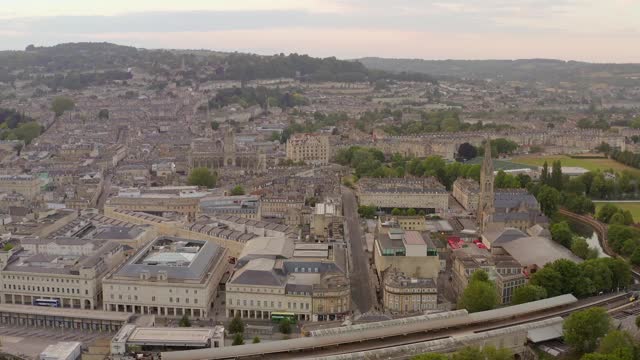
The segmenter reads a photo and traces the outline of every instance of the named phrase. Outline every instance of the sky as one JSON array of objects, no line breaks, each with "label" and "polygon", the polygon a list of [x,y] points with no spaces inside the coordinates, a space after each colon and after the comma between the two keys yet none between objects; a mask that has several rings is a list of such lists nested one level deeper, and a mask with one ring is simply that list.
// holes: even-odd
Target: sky
[{"label": "sky", "polygon": [[369,56],[393,58],[454,59],[494,59],[547,58],[601,62],[640,62],[640,0],[302,0],[2,0],[0,10],[0,50],[23,50],[27,45],[46,46],[67,42],[108,42],[147,48],[202,49],[270,54],[297,52],[323,57],[354,58]]}]

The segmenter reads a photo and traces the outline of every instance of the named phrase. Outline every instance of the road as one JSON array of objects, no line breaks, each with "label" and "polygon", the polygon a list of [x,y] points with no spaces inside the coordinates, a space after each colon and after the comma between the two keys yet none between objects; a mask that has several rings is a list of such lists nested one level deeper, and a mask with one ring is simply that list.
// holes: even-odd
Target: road
[{"label": "road", "polygon": [[99,196],[97,203],[97,208],[101,211],[103,211],[105,203],[108,198],[111,191],[111,189],[113,174],[110,172],[106,174],[101,191],[101,193]]},{"label": "road", "polygon": [[365,252],[366,246],[360,223],[360,219],[357,212],[357,204],[355,196],[352,190],[346,187],[342,187],[343,212],[346,224],[346,239],[350,248],[350,254],[352,261],[352,266],[350,274],[351,286],[351,295],[352,299],[360,313],[364,313],[370,310],[372,306],[373,292],[369,275],[369,265],[367,253]]}]

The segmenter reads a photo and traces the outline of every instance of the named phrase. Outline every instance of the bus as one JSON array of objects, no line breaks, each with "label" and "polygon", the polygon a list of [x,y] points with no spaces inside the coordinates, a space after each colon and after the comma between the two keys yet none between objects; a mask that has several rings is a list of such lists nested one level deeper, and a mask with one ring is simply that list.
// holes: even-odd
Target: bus
[{"label": "bus", "polygon": [[58,299],[36,299],[33,301],[33,305],[38,306],[58,307],[60,307],[60,300]]},{"label": "bus", "polygon": [[296,323],[297,319],[296,315],[294,313],[284,312],[274,312],[272,313],[271,314],[271,320],[274,322],[279,322],[285,319],[288,319],[290,323]]}]

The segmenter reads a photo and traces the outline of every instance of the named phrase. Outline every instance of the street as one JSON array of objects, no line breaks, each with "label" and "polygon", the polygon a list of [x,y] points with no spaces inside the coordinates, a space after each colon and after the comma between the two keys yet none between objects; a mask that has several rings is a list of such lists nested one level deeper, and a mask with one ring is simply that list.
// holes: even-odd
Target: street
[{"label": "street", "polygon": [[350,275],[352,301],[356,304],[357,308],[361,313],[365,313],[370,310],[372,306],[373,292],[369,276],[369,268],[368,257],[365,251],[365,245],[359,218],[357,211],[357,204],[355,196],[352,190],[346,187],[342,187],[343,212],[346,223],[347,233],[346,240],[349,244],[350,248],[350,254],[352,261],[352,269]]}]

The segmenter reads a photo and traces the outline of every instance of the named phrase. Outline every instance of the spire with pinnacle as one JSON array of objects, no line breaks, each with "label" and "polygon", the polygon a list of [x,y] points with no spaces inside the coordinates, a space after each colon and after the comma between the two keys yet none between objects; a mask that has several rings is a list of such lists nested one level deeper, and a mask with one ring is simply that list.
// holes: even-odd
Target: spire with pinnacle
[{"label": "spire with pinnacle", "polygon": [[477,218],[481,231],[484,231],[485,227],[488,222],[490,217],[493,213],[494,205],[494,170],[491,151],[491,142],[490,138],[486,138],[484,146],[484,156],[480,176],[480,192],[478,208]]}]

